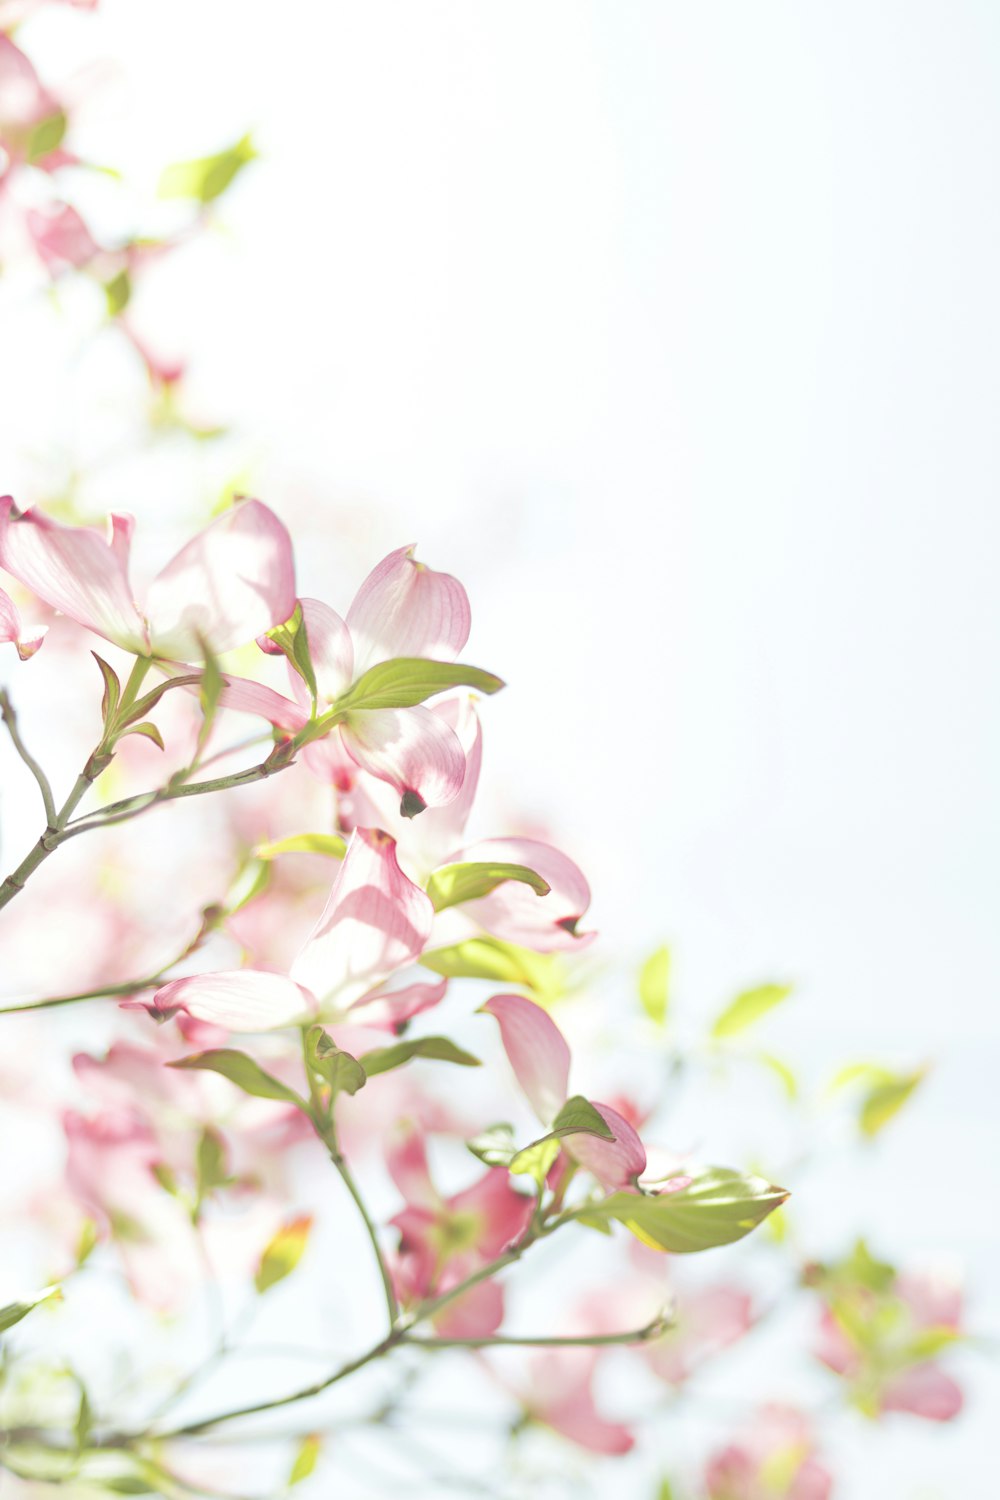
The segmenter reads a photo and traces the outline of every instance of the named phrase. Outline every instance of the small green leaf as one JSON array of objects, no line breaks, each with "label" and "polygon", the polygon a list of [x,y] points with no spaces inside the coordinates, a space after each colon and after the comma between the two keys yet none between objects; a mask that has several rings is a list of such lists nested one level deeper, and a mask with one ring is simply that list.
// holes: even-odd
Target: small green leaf
[{"label": "small green leaf", "polygon": [[548,1001],[564,989],[565,966],[559,953],[539,954],[493,937],[476,937],[448,947],[434,949],[422,954],[418,961],[424,967],[443,976],[476,978],[521,986],[532,990],[537,997]]},{"label": "small green leaf", "polygon": [[136,724],[130,725],[122,734],[120,738],[135,734],[143,736],[153,742],[161,751],[166,750],[159,728],[149,720]]},{"label": "small green leaf", "polygon": [[226,913],[231,915],[240,910],[266,889],[270,882],[272,872],[269,863],[252,857],[237,873],[226,897]]},{"label": "small green leaf", "polygon": [[132,290],[131,279],[127,270],[123,268],[114,276],[104,283],[104,289],[108,314],[112,318],[119,316],[127,307],[131,297]]},{"label": "small green leaf", "polygon": [[314,1433],[305,1437],[300,1445],[290,1471],[288,1482],[290,1488],[311,1476],[315,1469],[321,1453],[321,1441],[319,1436]]},{"label": "small green leaf", "polygon": [[583,1133],[596,1136],[612,1142],[616,1137],[593,1104],[580,1095],[574,1095],[569,1098],[559,1111],[553,1122],[552,1135],[559,1138],[572,1134]]},{"label": "small green leaf", "polygon": [[300,1109],[306,1109],[304,1099],[266,1072],[249,1055],[234,1049],[216,1049],[202,1052],[168,1063],[170,1067],[187,1070],[203,1070],[218,1073],[252,1096],[277,1100],[296,1105]]},{"label": "small green leaf", "polygon": [[548,1173],[559,1154],[560,1146],[558,1139],[548,1135],[518,1151],[509,1162],[508,1169],[513,1175],[531,1175],[539,1186],[543,1186]]},{"label": "small green leaf", "polygon": [[480,1060],[445,1037],[432,1036],[401,1041],[389,1046],[363,1053],[360,1060],[368,1077],[392,1070],[408,1062],[413,1058],[444,1061],[463,1066],[480,1066]]},{"label": "small green leaf", "polygon": [[270,861],[284,854],[293,853],[305,853],[322,855],[337,859],[343,859],[346,853],[347,845],[345,840],[338,835],[333,834],[305,833],[258,845],[253,852],[259,860]]},{"label": "small green leaf", "polygon": [[789,1100],[794,1100],[798,1095],[798,1084],[794,1073],[790,1066],[776,1056],[766,1053],[756,1053],[757,1060],[770,1070],[780,1081]]},{"label": "small green leaf", "polygon": [[551,889],[547,882],[526,866],[508,863],[487,863],[467,862],[447,865],[437,870],[431,877],[427,885],[427,892],[437,912],[486,896],[502,883],[512,881],[527,884],[539,896],[545,896]]},{"label": "small green leaf", "polygon": [[0,1333],[5,1332],[18,1323],[36,1307],[52,1298],[61,1298],[61,1288],[57,1285],[50,1285],[33,1297],[0,1307]]},{"label": "small green leaf", "polygon": [[489,1166],[507,1166],[517,1153],[513,1128],[508,1122],[501,1122],[491,1126],[465,1143],[472,1154]]},{"label": "small green leaf", "polygon": [[93,1416],[86,1388],[81,1383],[80,1390],[80,1398],[77,1416],[74,1428],[74,1442],[78,1453],[85,1447],[93,1424]]},{"label": "small green leaf", "polygon": [[587,1209],[588,1217],[618,1220],[651,1247],[674,1253],[691,1253],[730,1243],[743,1238],[787,1198],[787,1192],[764,1179],[723,1168],[709,1168],[700,1172],[688,1186],[678,1191],[647,1195],[618,1192]]},{"label": "small green leaf", "polygon": [[724,1039],[740,1032],[753,1024],[788,998],[792,991],[790,986],[769,984],[741,993],[718,1017],[712,1027],[711,1034],[714,1039]]},{"label": "small green leaf", "polygon": [[210,1126],[205,1126],[198,1144],[196,1162],[198,1201],[200,1205],[204,1198],[216,1189],[228,1185],[231,1180],[229,1172],[225,1141],[219,1133]]},{"label": "small green leaf", "polygon": [[911,1074],[894,1076],[890,1080],[879,1083],[867,1093],[862,1103],[859,1116],[860,1127],[865,1137],[874,1138],[902,1108],[923,1080],[926,1072],[919,1070]]},{"label": "small green leaf", "polygon": [[292,667],[308,688],[314,705],[318,696],[318,688],[311,656],[301,601],[296,601],[295,609],[289,620],[267,632],[268,636],[281,650]]},{"label": "small green leaf", "polygon": [[250,136],[246,135],[233,146],[217,154],[168,166],[161,175],[158,190],[159,198],[192,198],[204,203],[213,201],[224,193],[244,167],[258,156]]},{"label": "small green leaf", "polygon": [[263,1251],[255,1277],[255,1288],[260,1295],[292,1273],[298,1264],[306,1248],[312,1223],[311,1216],[299,1216],[281,1227]]},{"label": "small green leaf", "polygon": [[67,127],[67,118],[64,112],[60,110],[40,121],[33,126],[27,140],[26,155],[29,164],[37,162],[58,148],[64,138]]},{"label": "small green leaf", "polygon": [[339,713],[416,706],[435,694],[460,686],[475,688],[487,695],[495,693],[505,685],[499,677],[478,668],[459,663],[438,662],[419,658],[397,658],[377,664],[364,673],[333,706]]},{"label": "small green leaf", "polygon": [[201,676],[196,673],[179,675],[166,679],[132,705],[125,722],[129,724],[145,719],[152,710],[161,700],[165,694],[173,689],[200,685]]},{"label": "small green leaf", "polygon": [[320,1025],[313,1025],[306,1036],[306,1054],[308,1065],[319,1078],[330,1086],[332,1098],[343,1091],[353,1096],[366,1083],[367,1073],[365,1066],[349,1053],[338,1048],[331,1038]]},{"label": "small green leaf", "polygon": [[103,724],[107,726],[117,710],[121,694],[121,684],[117,675],[108,663],[95,652],[91,652],[102,674],[104,685],[104,690],[101,708]]},{"label": "small green leaf", "polygon": [[639,979],[639,997],[644,1010],[656,1024],[662,1026],[665,1022],[669,1003],[670,951],[666,946],[662,946],[649,957],[641,968]]},{"label": "small green leaf", "polygon": [[199,683],[199,700],[202,716],[202,721],[198,734],[196,754],[199,758],[210,736],[218,708],[224,684],[224,680],[217,660],[206,642],[202,640],[203,666]]}]

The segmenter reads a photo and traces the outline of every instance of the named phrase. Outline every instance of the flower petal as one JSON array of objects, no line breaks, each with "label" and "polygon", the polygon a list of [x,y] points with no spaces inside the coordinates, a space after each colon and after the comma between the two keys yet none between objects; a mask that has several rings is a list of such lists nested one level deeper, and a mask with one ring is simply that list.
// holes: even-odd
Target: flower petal
[{"label": "flower petal", "polygon": [[258,500],[244,500],[233,506],[188,543],[153,581],[148,594],[148,613],[154,653],[172,659],[202,659],[204,642],[217,655],[247,643],[289,618],[295,607],[294,566],[290,536],[280,519]]},{"label": "flower petal", "polygon": [[584,1169],[592,1173],[605,1188],[611,1191],[635,1185],[636,1179],[646,1168],[646,1152],[633,1127],[619,1113],[609,1106],[594,1102],[595,1108],[615,1137],[612,1142],[581,1133],[575,1134],[564,1141],[565,1149]]},{"label": "flower petal", "polygon": [[47,210],[29,209],[26,215],[26,224],[37,252],[50,274],[55,277],[66,270],[83,267],[98,253],[99,248],[82,217],[76,209],[67,204],[58,204]]},{"label": "flower petal", "polygon": [[323,912],[311,936],[291,967],[291,977],[325,1001],[334,1000],[341,1011],[390,975],[420,957],[430,932],[434,911],[429,897],[405,876],[398,865],[395,842],[379,830],[355,830]]},{"label": "flower petal", "polygon": [[182,1010],[199,1020],[209,1022],[231,1031],[259,1032],[279,1028],[310,1019],[316,1012],[316,1001],[308,990],[283,975],[252,969],[243,969],[185,977],[170,982],[155,992],[154,1003],[159,1011]]},{"label": "flower petal", "polygon": [[590,904],[590,889],[581,871],[572,860],[548,844],[530,839],[487,839],[454,856],[455,860],[514,863],[525,865],[540,875],[550,886],[550,892],[541,898],[521,882],[509,881],[499,886],[488,896],[464,906],[463,912],[494,936],[542,952],[578,948],[592,941],[594,934],[578,934],[575,928]]},{"label": "flower petal", "polygon": [[909,1368],[888,1382],[882,1393],[880,1410],[906,1412],[933,1421],[945,1422],[953,1419],[962,1409],[964,1402],[962,1390],[952,1378],[934,1362],[927,1362]]},{"label": "flower petal", "polygon": [[138,655],[149,652],[144,623],[132,599],[127,570],[127,558],[117,536],[110,546],[94,528],[61,525],[33,509],[15,514],[11,496],[0,497],[0,565],[47,603],[80,624]]},{"label": "flower petal", "polygon": [[465,588],[452,576],[430,569],[413,559],[413,545],[395,550],[382,560],[363,582],[348,612],[347,621],[354,643],[356,676],[377,662],[398,657],[427,657],[440,660],[455,660],[467,641],[472,617]]},{"label": "flower petal", "polygon": [[14,644],[21,660],[27,660],[36,652],[41,645],[47,630],[46,626],[37,627],[34,633],[25,637],[19,611],[11,598],[4,590],[0,588],[0,642],[10,642]]},{"label": "flower petal", "polygon": [[308,722],[308,714],[295,703],[267,685],[226,673],[219,697],[219,704],[226,708],[263,717],[275,726],[294,734]]},{"label": "flower petal", "polygon": [[349,1020],[360,1025],[382,1028],[397,1032],[413,1017],[439,1004],[447,990],[448,979],[443,979],[436,982],[427,983],[419,982],[394,990],[379,988],[355,1001],[350,1008]]},{"label": "flower petal", "polygon": [[413,708],[372,710],[352,714],[342,728],[343,742],[348,752],[361,768],[396,788],[402,798],[401,813],[411,817],[427,808],[449,803],[461,790],[465,773],[465,759],[459,739],[448,725],[422,705]]},{"label": "flower petal", "polygon": [[482,1008],[498,1020],[503,1045],[520,1087],[543,1124],[550,1124],[567,1099],[570,1062],[570,1050],[562,1034],[550,1016],[534,1002],[514,993],[493,996]]},{"label": "flower petal", "polygon": [[[312,664],[320,697],[331,703],[349,687],[354,675],[354,650],[350,631],[339,615],[325,603],[311,598],[300,599]],[[301,678],[290,667],[293,689],[307,699],[306,690]]]}]

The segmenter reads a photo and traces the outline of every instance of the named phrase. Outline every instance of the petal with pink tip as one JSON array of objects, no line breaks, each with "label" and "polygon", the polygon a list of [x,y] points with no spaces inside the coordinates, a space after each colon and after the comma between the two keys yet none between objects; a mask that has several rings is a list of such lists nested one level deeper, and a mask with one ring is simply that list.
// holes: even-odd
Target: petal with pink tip
[{"label": "petal with pink tip", "polygon": [[521,882],[508,881],[499,886],[488,896],[464,906],[463,912],[494,936],[542,952],[579,948],[593,939],[594,934],[578,934],[577,925],[590,904],[590,889],[583,874],[573,861],[550,845],[531,839],[487,839],[454,856],[455,860],[515,863],[525,865],[541,876],[550,886],[550,892],[541,898]]},{"label": "petal with pink tip", "polygon": [[610,1191],[635,1185],[636,1179],[646,1168],[646,1153],[638,1136],[632,1126],[616,1111],[609,1106],[591,1101],[615,1137],[613,1141],[604,1140],[599,1137],[579,1133],[566,1138],[564,1147],[582,1167],[593,1174],[604,1187]]},{"label": "petal with pink tip", "polygon": [[413,559],[414,546],[399,548],[382,560],[363,582],[348,612],[347,621],[354,643],[355,673],[359,675],[374,663],[398,657],[423,657],[441,660],[455,660],[467,641],[472,620],[466,589],[452,576],[431,569]]},{"label": "petal with pink tip", "polygon": [[292,542],[281,520],[261,502],[252,499],[239,502],[215,520],[180,551],[152,583],[147,599],[153,651],[167,659],[202,660],[205,645],[218,655],[247,643],[288,619],[296,607]]},{"label": "petal with pink tip", "polygon": [[350,1008],[349,1020],[359,1024],[397,1032],[416,1015],[436,1006],[444,997],[448,980],[443,979],[435,983],[416,983],[394,990],[379,988],[355,1001]]},{"label": "petal with pink tip", "polygon": [[40,647],[48,627],[38,627],[33,634],[25,636],[19,611],[11,598],[4,590],[0,588],[0,643],[9,642],[14,644],[21,660],[28,660]]},{"label": "petal with pink tip", "polygon": [[426,708],[418,707],[352,713],[342,729],[343,742],[348,752],[361,768],[396,788],[402,799],[400,810],[404,816],[413,816],[426,808],[447,804],[460,792],[465,772],[465,758],[458,738],[448,725]]},{"label": "petal with pink tip", "polygon": [[275,1029],[310,1019],[316,1012],[316,1001],[307,989],[283,975],[252,969],[224,971],[181,978],[170,982],[155,992],[154,1003],[160,1011],[182,1010],[199,1020],[211,1023],[230,1031],[257,1032]]},{"label": "petal with pink tip", "polygon": [[428,896],[407,878],[398,865],[395,842],[379,830],[355,830],[317,926],[292,966],[291,977],[322,999],[335,1001],[339,1009],[344,1009],[396,971],[417,959],[426,944],[433,918],[433,906]]},{"label": "petal with pink tip", "polygon": [[144,623],[134,604],[120,546],[110,545],[93,528],[62,525],[32,509],[16,515],[12,497],[0,497],[0,564],[50,606],[129,651],[142,655],[149,652]]},{"label": "petal with pink tip", "polygon": [[567,1098],[570,1063],[570,1050],[561,1032],[546,1012],[534,1002],[514,993],[491,997],[482,1008],[495,1017],[499,1024],[503,1046],[522,1090],[543,1124],[550,1125]]}]

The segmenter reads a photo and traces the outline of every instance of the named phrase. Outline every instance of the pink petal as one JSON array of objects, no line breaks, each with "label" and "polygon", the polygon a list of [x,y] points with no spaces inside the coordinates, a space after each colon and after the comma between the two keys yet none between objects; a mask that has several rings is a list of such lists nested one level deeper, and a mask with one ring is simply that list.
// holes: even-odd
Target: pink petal
[{"label": "pink petal", "polygon": [[2,103],[0,122],[5,136],[22,131],[57,113],[59,106],[57,100],[42,85],[34,67],[28,58],[4,32],[0,32],[0,96]]},{"label": "pink petal", "polygon": [[154,1003],[159,1011],[182,1010],[199,1020],[211,1023],[230,1031],[258,1032],[274,1029],[311,1019],[316,1011],[315,999],[307,990],[283,975],[251,969],[210,973],[177,979],[160,988],[154,995]]},{"label": "pink petal", "polygon": [[295,703],[268,686],[226,673],[220,695],[220,705],[233,710],[260,716],[279,728],[294,734],[308,722],[308,714]]},{"label": "pink petal", "polygon": [[615,1138],[612,1142],[596,1136],[576,1134],[566,1139],[564,1148],[586,1170],[592,1173],[605,1188],[611,1191],[635,1185],[636,1179],[646,1168],[646,1153],[638,1136],[631,1125],[619,1114],[607,1105],[593,1103]]},{"label": "pink petal", "polygon": [[148,613],[154,652],[169,659],[201,660],[204,641],[215,655],[237,648],[285,621],[295,610],[295,583],[291,540],[285,527],[273,512],[257,500],[245,500],[234,505],[189,542],[154,580],[148,593]]},{"label": "pink petal", "polygon": [[[354,673],[354,650],[350,632],[341,617],[329,606],[315,599],[302,598],[301,603],[311,659],[320,698],[330,704],[350,686]],[[301,678],[289,668],[294,690],[301,701],[307,701],[308,695]]]},{"label": "pink petal", "polygon": [[578,934],[575,928],[590,904],[590,891],[586,879],[573,861],[549,845],[535,840],[514,838],[484,840],[455,856],[456,860],[519,863],[531,868],[549,884],[550,892],[544,897],[537,896],[530,888],[519,882],[507,882],[499,886],[488,896],[464,906],[463,912],[494,936],[542,952],[578,948],[592,940],[593,934]]},{"label": "pink petal", "polygon": [[[303,760],[310,771],[319,781],[333,786],[341,794],[352,793],[361,773],[357,762],[346,750],[341,727],[337,727],[322,739],[311,742],[303,750]],[[365,819],[365,826],[382,826],[382,818]],[[353,825],[348,822],[342,825],[349,830]]]},{"label": "pink petal", "polygon": [[4,590],[0,588],[0,642],[9,642],[14,644],[21,660],[27,660],[36,652],[41,645],[47,630],[45,626],[36,628],[34,633],[26,637],[22,633],[23,627],[19,611],[11,598]]},{"label": "pink petal", "polygon": [[99,252],[99,248],[83,219],[76,209],[67,204],[60,204],[47,211],[29,209],[26,215],[26,222],[36,250],[48,270],[53,277],[68,269],[78,269],[84,266]]},{"label": "pink petal", "polygon": [[587,1451],[619,1456],[629,1451],[635,1442],[625,1425],[606,1420],[596,1407],[591,1386],[597,1362],[596,1351],[578,1350],[563,1350],[537,1357],[533,1373],[533,1383],[543,1395],[528,1402],[533,1416]]},{"label": "pink petal", "polygon": [[339,1009],[344,1009],[396,971],[417,959],[426,944],[433,918],[433,906],[428,896],[408,879],[399,867],[394,840],[377,830],[356,830],[337,874],[323,912],[309,940],[292,966],[291,977],[324,1000],[335,1000]]},{"label": "pink petal", "polygon": [[889,1382],[884,1389],[880,1405],[883,1411],[907,1412],[929,1420],[944,1422],[953,1419],[962,1409],[964,1400],[962,1391],[955,1381],[932,1361],[912,1367]]},{"label": "pink petal", "polygon": [[140,655],[149,652],[144,623],[134,604],[120,545],[110,545],[93,528],[65,526],[31,509],[20,514],[14,513],[11,496],[0,498],[0,564],[50,606],[129,651]]},{"label": "pink petal", "polygon": [[418,707],[352,713],[342,729],[343,742],[348,752],[361,768],[393,786],[402,796],[401,811],[405,817],[449,802],[460,792],[465,772],[465,758],[458,738],[448,725],[426,708]]},{"label": "pink petal", "polygon": [[498,1020],[503,1045],[520,1087],[543,1124],[550,1125],[567,1098],[571,1051],[558,1028],[542,1007],[519,995],[505,994],[492,997],[482,1008]]},{"label": "pink petal", "polygon": [[440,1003],[447,988],[447,978],[434,983],[415,983],[396,990],[381,988],[363,996],[350,1007],[350,1020],[368,1026],[382,1028],[398,1033],[409,1020]]},{"label": "pink petal", "polygon": [[411,545],[392,552],[378,564],[362,584],[348,612],[347,623],[354,641],[355,673],[359,675],[376,662],[399,657],[426,657],[441,660],[455,660],[468,638],[471,616],[468,598],[462,585],[449,575],[432,570],[414,560]]},{"label": "pink petal", "polygon": [[491,1261],[521,1237],[527,1228],[533,1211],[533,1199],[513,1189],[506,1167],[496,1167],[491,1169],[468,1188],[448,1199],[446,1205],[449,1213],[457,1216],[474,1215],[477,1221],[475,1253],[483,1261]]},{"label": "pink petal", "polygon": [[502,1287],[495,1281],[487,1280],[471,1288],[445,1307],[432,1320],[435,1331],[441,1338],[487,1338],[499,1329],[504,1319],[504,1296]]},{"label": "pink petal", "polygon": [[431,1179],[427,1160],[425,1138],[414,1128],[404,1121],[389,1134],[385,1147],[385,1164],[392,1179],[407,1205],[435,1212],[440,1208],[441,1199]]}]

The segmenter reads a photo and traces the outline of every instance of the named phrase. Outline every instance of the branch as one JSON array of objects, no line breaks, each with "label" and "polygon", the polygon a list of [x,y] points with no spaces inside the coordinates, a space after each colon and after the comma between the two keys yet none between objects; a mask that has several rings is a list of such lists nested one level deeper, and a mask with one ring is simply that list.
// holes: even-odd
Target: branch
[{"label": "branch", "polygon": [[663,1336],[675,1324],[672,1315],[662,1313],[641,1328],[607,1334],[582,1335],[576,1336],[514,1335],[494,1334],[480,1337],[434,1338],[410,1337],[407,1342],[412,1347],[428,1350],[444,1350],[448,1349],[528,1346],[537,1347],[594,1347],[628,1345],[653,1341]]},{"label": "branch", "polygon": [[57,815],[51,786],[46,775],[41,766],[29,752],[19,732],[15,710],[6,690],[0,689],[0,716],[6,726],[15,750],[36,780],[41,793],[47,822],[50,827],[55,823]]}]

